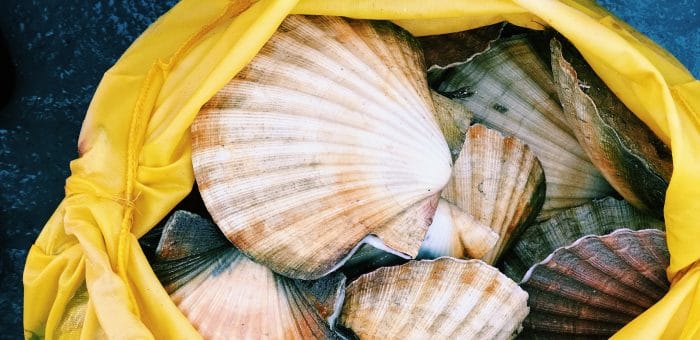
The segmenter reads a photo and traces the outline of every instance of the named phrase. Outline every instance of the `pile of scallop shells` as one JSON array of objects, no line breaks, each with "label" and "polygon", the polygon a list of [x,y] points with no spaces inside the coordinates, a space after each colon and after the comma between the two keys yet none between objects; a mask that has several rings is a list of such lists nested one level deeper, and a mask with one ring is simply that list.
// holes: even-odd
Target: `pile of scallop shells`
[{"label": "pile of scallop shells", "polygon": [[191,129],[193,164],[199,191],[211,218],[183,211],[174,212],[162,229],[152,265],[168,293],[193,326],[206,338],[348,338],[387,339],[466,338],[470,339],[608,337],[660,299],[670,287],[664,272],[669,260],[662,219],[664,195],[672,169],[669,149],[613,95],[573,47],[553,32],[530,32],[500,25],[477,30],[417,39],[392,23],[317,16],[289,16],[256,57],[202,108]]}]

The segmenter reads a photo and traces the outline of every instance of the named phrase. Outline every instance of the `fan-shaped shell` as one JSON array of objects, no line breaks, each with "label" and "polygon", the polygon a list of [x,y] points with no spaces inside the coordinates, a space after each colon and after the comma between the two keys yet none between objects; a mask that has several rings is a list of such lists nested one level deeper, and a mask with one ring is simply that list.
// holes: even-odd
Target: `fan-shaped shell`
[{"label": "fan-shaped shell", "polygon": [[563,54],[562,45],[555,39],[551,39],[552,58],[551,62],[558,93],[568,122],[587,154],[612,186],[629,202],[637,208],[652,212],[657,216],[662,217],[666,192],[673,168],[670,149],[658,137],[618,99],[579,54],[567,49],[566,60]]},{"label": "fan-shaped shell", "polygon": [[588,158],[568,126],[562,112],[549,68],[539,58],[527,39],[521,35],[493,42],[491,48],[463,63],[454,64],[445,68],[433,68],[428,72],[431,86],[444,95],[460,102],[473,112],[475,121],[520,139],[532,149],[544,168],[547,182],[547,196],[538,220],[543,220],[553,215],[556,210],[582,204],[592,199],[609,195],[613,190]]},{"label": "fan-shaped shell", "polygon": [[569,246],[558,249],[546,259],[529,270],[520,286],[529,293],[528,304],[532,310],[524,323],[525,329],[566,337],[576,335],[607,337],[611,335],[663,297],[669,288],[665,270],[669,263],[669,255],[665,241],[665,235],[662,231],[651,229],[636,231],[622,229],[606,236],[585,236]]},{"label": "fan-shaped shell", "polygon": [[494,248],[481,259],[492,264],[508,246],[512,237],[517,236],[520,228],[528,224],[537,214],[544,198],[545,186],[545,177],[537,159],[528,147],[514,137],[505,137],[495,130],[490,129],[478,124],[469,128],[462,150],[454,166],[452,177],[442,193],[443,197],[472,216],[478,222],[489,227],[498,234],[499,238]]},{"label": "fan-shaped shell", "polygon": [[[196,178],[204,201],[215,222],[239,249],[273,270],[286,276],[304,279],[317,278],[337,268],[358,243],[369,234],[376,234],[386,245],[408,256],[416,255],[436,207],[439,193],[449,179],[451,162],[449,150],[435,121],[421,54],[417,44],[408,33],[387,22],[352,21],[335,17],[289,16],[251,63],[205,105],[192,126],[193,162]],[[420,222],[406,230],[405,219]]]},{"label": "fan-shaped shell", "polygon": [[382,268],[361,277],[348,286],[345,300],[339,321],[345,327],[350,329],[362,339],[429,339],[466,338],[507,339],[518,331],[520,324],[529,311],[526,305],[527,296],[517,285],[492,267],[479,260],[466,261],[449,258],[441,258],[431,261],[412,261],[400,266]]},{"label": "fan-shaped shell", "polygon": [[339,274],[334,274],[317,281],[303,281],[286,278],[251,260],[233,247],[212,223],[196,215],[180,211],[174,214],[165,226],[157,254],[158,260],[153,264],[154,270],[173,300],[183,313],[205,338],[259,339],[268,337],[274,339],[331,338],[336,336],[333,326],[343,299],[345,278]]},{"label": "fan-shaped shell", "polygon": [[587,235],[604,235],[623,228],[635,230],[644,229],[664,229],[663,222],[636,209],[625,201],[609,197],[590,202],[581,206],[565,210],[544,222],[530,226],[523,233],[514,243],[510,250],[505,254],[499,266],[507,276],[515,280],[519,281],[530,267],[543,260],[556,249],[570,244],[580,238]]}]

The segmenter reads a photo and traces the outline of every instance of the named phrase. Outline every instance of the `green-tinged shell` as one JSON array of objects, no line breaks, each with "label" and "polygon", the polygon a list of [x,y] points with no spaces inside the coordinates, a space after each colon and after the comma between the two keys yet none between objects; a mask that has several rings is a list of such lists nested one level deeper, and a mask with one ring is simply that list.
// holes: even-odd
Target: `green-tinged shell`
[{"label": "green-tinged shell", "polygon": [[572,336],[585,336],[606,339],[662,298],[669,288],[665,270],[669,263],[669,254],[666,245],[664,232],[653,229],[636,231],[622,229],[605,236],[586,236],[567,246],[556,250],[543,261],[530,269],[520,285],[529,293],[528,303],[531,312],[524,322],[525,332],[534,332],[532,337],[553,336],[559,338],[568,338]]},{"label": "green-tinged shell", "polygon": [[345,278],[340,274],[333,274],[316,281],[305,281],[290,279],[274,273],[269,269],[252,261],[232,246],[212,223],[194,214],[178,211],[166,222],[153,266],[155,272],[177,306],[204,338],[216,338],[255,339],[267,337],[277,339],[322,338],[337,338],[333,327],[343,299]]},{"label": "green-tinged shell", "polygon": [[543,260],[556,249],[570,244],[580,238],[587,235],[604,235],[623,228],[635,230],[652,228],[662,230],[664,229],[664,224],[655,218],[638,210],[625,201],[609,197],[603,199],[595,200],[589,203],[563,211],[546,221],[529,227],[523,233],[515,242],[509,252],[505,254],[499,266],[507,276],[517,281],[521,280],[527,270],[535,264]]},{"label": "green-tinged shell", "polygon": [[316,279],[336,270],[364,238],[375,234],[387,246],[410,257],[416,255],[430,223],[440,192],[449,179],[452,162],[448,146],[435,120],[420,47],[409,33],[390,23],[332,17],[292,15],[288,17],[251,62],[243,69],[202,108],[191,127],[194,172],[203,199],[216,224],[236,247],[256,261],[285,276],[301,279]]},{"label": "green-tinged shell", "polygon": [[625,199],[637,208],[653,212],[657,217],[662,217],[666,192],[673,168],[670,149],[638,118],[619,100],[578,53],[569,48],[563,50],[560,42],[552,38],[551,43],[552,58],[551,62],[558,93],[569,125],[591,160],[597,166],[608,181]]},{"label": "green-tinged shell", "polygon": [[432,261],[412,261],[400,266],[382,268],[361,277],[349,285],[346,291],[346,297],[339,320],[340,325],[351,330],[362,339],[508,339],[518,332],[522,321],[528,313],[527,294],[496,269],[479,260],[459,260],[451,258],[440,258]]},{"label": "green-tinged shell", "polygon": [[466,62],[454,64],[448,67],[430,69],[428,76],[431,87],[440,93],[466,106],[474,115],[474,121],[518,138],[527,144],[540,161],[546,175],[547,196],[538,220],[543,220],[553,215],[558,210],[583,204],[591,199],[608,196],[613,190],[589,159],[568,126],[559,103],[549,67],[543,62],[527,39],[521,35],[495,41],[488,50],[475,56]]},{"label": "green-tinged shell", "polygon": [[518,139],[511,136],[506,137],[497,131],[478,124],[469,128],[462,150],[454,166],[452,177],[442,193],[442,197],[455,205],[471,216],[479,224],[490,227],[499,237],[496,246],[480,258],[489,263],[494,263],[509,245],[514,237],[518,236],[522,228],[528,225],[537,215],[544,199],[545,187],[545,176],[538,160],[530,149]]}]

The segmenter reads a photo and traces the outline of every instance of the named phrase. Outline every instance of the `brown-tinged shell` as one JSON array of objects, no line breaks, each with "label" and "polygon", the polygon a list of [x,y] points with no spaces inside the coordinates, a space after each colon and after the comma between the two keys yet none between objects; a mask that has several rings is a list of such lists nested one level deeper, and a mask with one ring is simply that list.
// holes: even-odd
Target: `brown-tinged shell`
[{"label": "brown-tinged shell", "polygon": [[317,281],[304,281],[286,278],[251,260],[232,246],[212,223],[194,214],[178,211],[166,223],[153,266],[155,272],[178,307],[204,338],[256,339],[269,337],[274,339],[331,338],[337,337],[333,327],[343,299],[345,278],[340,274],[333,274]]},{"label": "brown-tinged shell", "polygon": [[499,266],[505,274],[515,281],[520,281],[528,269],[544,259],[558,248],[566,246],[580,238],[589,235],[604,235],[623,228],[635,230],[646,229],[664,229],[663,222],[633,207],[626,201],[608,197],[603,199],[595,200],[581,206],[565,210],[546,221],[528,227],[520,237],[516,239],[509,251],[505,254]]},{"label": "brown-tinged shell", "polygon": [[444,198],[469,214],[478,222],[491,228],[499,237],[495,247],[481,258],[488,263],[494,263],[508,246],[512,238],[517,236],[521,228],[529,224],[538,213],[544,199],[545,185],[545,177],[538,160],[528,147],[517,139],[511,136],[505,137],[497,131],[478,124],[469,128],[462,150],[454,166],[452,177],[442,193]]},{"label": "brown-tinged shell", "polygon": [[552,68],[559,96],[569,125],[591,160],[600,170],[610,184],[628,201],[637,208],[653,212],[657,217],[662,217],[666,192],[673,168],[670,149],[638,118],[619,100],[577,52],[570,48],[564,50],[559,40],[551,39]]},{"label": "brown-tinged shell", "polygon": [[[192,125],[194,171],[203,199],[215,222],[240,250],[275,271],[289,277],[304,279],[318,278],[338,268],[364,238],[371,234],[379,236],[386,245],[408,257],[416,255],[432,217],[439,193],[449,179],[451,162],[449,150],[435,120],[421,53],[416,41],[405,31],[387,22],[354,21],[336,17],[290,16],[247,67],[206,104]],[[416,221],[409,226],[404,221]]]},{"label": "brown-tinged shell", "polygon": [[487,49],[491,43],[499,37],[503,28],[503,24],[495,24],[475,29],[447,34],[418,37],[418,39],[424,51],[426,65],[430,68],[437,67],[437,68],[446,67],[455,63],[460,63]]},{"label": "brown-tinged shell", "polygon": [[524,323],[525,330],[535,333],[558,334],[559,337],[584,336],[607,338],[663,297],[669,288],[665,270],[669,263],[669,254],[666,245],[664,232],[653,229],[636,231],[622,229],[605,236],[585,236],[569,246],[558,249],[546,259],[529,270],[520,286],[529,293],[528,303],[531,310]]},{"label": "brown-tinged shell", "polygon": [[471,123],[472,115],[464,106],[436,92],[431,90],[431,95],[435,110],[435,117],[442,133],[445,138],[451,153],[453,161],[456,160],[462,148],[467,130]]},{"label": "brown-tinged shell", "polygon": [[430,261],[412,261],[400,266],[382,268],[361,277],[349,285],[346,291],[346,298],[339,320],[340,324],[351,330],[362,339],[453,339],[462,338],[505,339],[513,337],[528,312],[526,304],[527,296],[517,285],[494,268],[479,260],[459,260],[445,257]]},{"label": "brown-tinged shell", "polygon": [[567,123],[558,100],[549,66],[542,61],[525,36],[514,36],[494,42],[488,50],[463,63],[458,63],[445,68],[434,68],[429,71],[429,78],[432,89],[465,105],[474,115],[474,121],[519,138],[530,147],[541,163],[546,175],[547,185],[547,196],[538,220],[544,220],[550,217],[558,210],[583,204],[591,199],[608,196],[613,190],[590,160],[579,144]]}]

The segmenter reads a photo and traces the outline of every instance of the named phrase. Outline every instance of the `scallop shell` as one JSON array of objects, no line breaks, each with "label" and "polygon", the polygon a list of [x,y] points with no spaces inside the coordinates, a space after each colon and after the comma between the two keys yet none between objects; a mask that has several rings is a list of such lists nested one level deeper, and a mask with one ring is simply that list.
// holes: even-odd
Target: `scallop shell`
[{"label": "scallop shell", "polygon": [[528,313],[527,296],[517,285],[494,268],[479,260],[464,261],[451,258],[440,258],[432,261],[412,261],[404,265],[379,269],[363,276],[349,285],[346,291],[346,297],[339,320],[340,324],[350,329],[362,339],[426,339],[469,338],[504,339],[512,337],[518,330],[522,321]]},{"label": "scallop shell", "polygon": [[462,105],[436,92],[431,90],[431,95],[435,110],[435,117],[442,133],[446,140],[452,156],[452,160],[456,160],[462,148],[467,130],[471,122],[472,114]]},{"label": "scallop shell", "polygon": [[568,126],[559,103],[549,67],[544,64],[526,38],[521,35],[495,41],[489,50],[475,56],[468,61],[445,68],[434,68],[429,71],[430,84],[435,90],[465,105],[474,115],[474,120],[504,133],[516,136],[530,147],[542,164],[547,179],[547,196],[538,220],[543,220],[553,215],[557,210],[582,204],[593,198],[608,196],[613,190],[588,158]]},{"label": "scallop shell", "polygon": [[446,34],[419,37],[418,40],[423,48],[426,64],[430,68],[440,68],[448,66],[455,63],[460,63],[475,55],[488,49],[490,44],[498,39],[504,27],[504,24],[495,24],[475,29]]},{"label": "scallop shell", "polygon": [[481,258],[488,263],[494,263],[508,246],[512,238],[518,235],[520,228],[527,225],[537,214],[544,198],[545,186],[545,177],[537,159],[528,147],[513,137],[505,137],[498,132],[477,124],[468,129],[463,148],[454,166],[452,178],[443,191],[442,196],[449,201],[472,216],[474,220],[489,227],[498,234],[499,238],[494,248]]},{"label": "scallop shell", "polygon": [[[434,259],[445,256],[460,258],[481,258],[495,247],[499,237],[491,228],[478,222],[469,214],[444,199],[440,199],[431,224],[415,259]],[[408,260],[386,251],[388,250],[380,245],[365,244],[343,265],[343,273],[351,280],[361,275],[383,267],[393,266],[405,263]]]},{"label": "scallop shell", "polygon": [[643,229],[664,229],[664,224],[655,218],[634,208],[625,201],[609,197],[603,199],[595,200],[584,205],[563,211],[547,221],[528,227],[504,256],[499,266],[507,276],[517,281],[521,279],[527,270],[536,263],[543,260],[556,249],[565,246],[586,235],[604,235],[623,228],[636,230]]},{"label": "scallop shell", "polygon": [[558,249],[546,259],[529,270],[520,286],[529,293],[528,304],[532,310],[524,323],[525,329],[537,332],[557,333],[561,336],[587,336],[608,337],[662,298],[669,288],[665,270],[669,263],[669,254],[666,245],[664,232],[653,229],[636,231],[622,229],[605,236],[585,236],[569,246]]},{"label": "scallop shell", "polygon": [[469,214],[445,200],[441,199],[436,210],[434,217],[419,251],[417,259],[434,259],[443,256],[462,258],[466,257],[479,259],[483,257],[497,245],[500,236],[488,226],[483,224],[476,220]]},{"label": "scallop shell", "polygon": [[177,211],[165,226],[157,254],[158,259],[153,265],[154,270],[175,303],[196,329],[206,338],[256,339],[266,337],[275,339],[326,338],[337,337],[333,327],[343,299],[345,278],[340,274],[334,274],[317,281],[303,281],[286,278],[251,260],[233,247],[212,223],[194,214]]},{"label": "scallop shell", "polygon": [[[204,106],[192,126],[193,162],[196,178],[204,201],[215,222],[239,249],[274,271],[293,278],[315,279],[337,268],[368,234],[375,234],[389,247],[410,257],[416,255],[431,219],[440,191],[450,178],[451,164],[449,149],[436,123],[420,50],[411,35],[388,22],[353,21],[336,17],[289,16],[249,65]],[[420,222],[406,230],[406,220]]]},{"label": "scallop shell", "polygon": [[618,99],[578,53],[572,52],[573,48],[566,49],[566,60],[562,52],[562,45],[555,39],[551,39],[552,58],[551,62],[558,93],[568,122],[587,154],[612,186],[628,201],[637,208],[653,212],[657,217],[662,217],[666,192],[673,168],[670,149],[658,137]]}]

